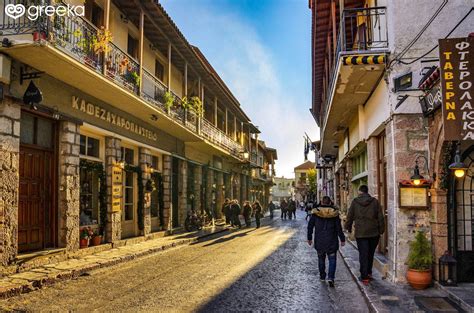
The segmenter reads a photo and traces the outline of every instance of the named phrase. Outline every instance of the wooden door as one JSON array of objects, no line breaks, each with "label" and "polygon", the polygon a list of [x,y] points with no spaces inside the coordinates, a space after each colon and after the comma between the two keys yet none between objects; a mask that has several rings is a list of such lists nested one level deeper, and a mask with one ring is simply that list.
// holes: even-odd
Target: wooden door
[{"label": "wooden door", "polygon": [[54,235],[54,231],[53,227],[55,218],[53,211],[53,203],[52,199],[53,193],[52,187],[54,180],[54,155],[52,151],[32,148],[27,148],[22,146],[20,149],[20,179],[19,198],[18,221],[18,248],[19,252],[38,250],[53,245],[52,239]]}]

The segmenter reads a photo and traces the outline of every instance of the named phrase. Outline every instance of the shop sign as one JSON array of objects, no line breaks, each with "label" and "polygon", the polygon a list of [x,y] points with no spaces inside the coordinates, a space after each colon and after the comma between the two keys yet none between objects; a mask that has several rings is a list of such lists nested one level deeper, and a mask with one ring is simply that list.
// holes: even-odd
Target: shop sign
[{"label": "shop sign", "polygon": [[39,89],[34,83],[35,82],[31,81],[30,82],[24,94],[23,99],[23,103],[28,105],[41,103],[43,99],[42,93]]},{"label": "shop sign", "polygon": [[117,166],[113,166],[112,171],[112,212],[120,212],[121,210],[122,188],[122,177],[123,171],[121,167]]},{"label": "shop sign", "polygon": [[425,96],[420,99],[420,103],[422,110],[423,114],[426,116],[430,114],[436,110],[441,107],[442,101],[442,96],[441,89],[439,84],[436,84],[434,87],[425,94]]},{"label": "shop sign", "polygon": [[466,141],[470,141],[474,140],[474,110],[473,93],[474,49],[474,38],[471,37],[467,38],[463,38],[443,39],[439,40],[441,81],[441,85],[443,100],[442,110],[443,112],[444,139],[448,141],[455,141],[459,140]]},{"label": "shop sign", "polygon": [[424,187],[414,187],[400,186],[399,191],[399,200],[400,208],[419,209],[424,209],[428,208],[428,189]]},{"label": "shop sign", "polygon": [[128,131],[144,137],[150,140],[157,141],[158,137],[157,133],[150,130],[133,122],[126,118],[101,107],[87,102],[85,100],[75,96],[72,96],[72,108],[81,112],[89,115],[98,119],[105,121],[110,124],[115,125]]}]

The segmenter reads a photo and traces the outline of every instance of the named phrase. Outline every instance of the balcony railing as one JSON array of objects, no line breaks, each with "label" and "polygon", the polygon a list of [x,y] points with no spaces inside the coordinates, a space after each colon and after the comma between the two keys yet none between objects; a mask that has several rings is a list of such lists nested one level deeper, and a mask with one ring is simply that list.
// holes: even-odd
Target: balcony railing
[{"label": "balcony railing", "polygon": [[340,23],[336,50],[326,55],[326,59],[333,59],[332,66],[327,67],[326,85],[323,94],[322,125],[324,125],[330,98],[329,94],[336,82],[337,74],[338,59],[342,53],[374,53],[384,51],[388,48],[388,35],[386,15],[386,7],[372,7],[370,8],[364,8],[348,9],[344,10]]},{"label": "balcony railing", "polygon": [[240,156],[243,151],[243,149],[241,145],[234,141],[223,132],[210,123],[210,122],[203,118],[201,121],[201,132],[202,136],[209,140],[209,141],[222,147],[233,154]]},{"label": "balcony railing", "polygon": [[[0,29],[4,34],[21,34],[36,33],[40,35],[35,38],[46,40],[55,47],[127,91],[135,94],[167,115],[175,122],[224,149],[238,158],[242,158],[241,154],[243,150],[242,146],[206,120],[197,116],[195,112],[184,108],[180,97],[171,91],[174,100],[172,106],[168,109],[164,104],[163,96],[168,89],[162,82],[144,68],[142,77],[140,77],[140,66],[139,62],[111,42],[107,42],[107,48],[97,49],[97,41],[104,31],[96,27],[84,18],[77,16],[55,16],[47,18],[40,18],[34,22],[24,17],[14,19],[3,14]],[[9,4],[15,4],[17,0],[4,0],[3,12],[5,12],[5,6]],[[51,3],[47,0],[36,1],[44,5]]]}]

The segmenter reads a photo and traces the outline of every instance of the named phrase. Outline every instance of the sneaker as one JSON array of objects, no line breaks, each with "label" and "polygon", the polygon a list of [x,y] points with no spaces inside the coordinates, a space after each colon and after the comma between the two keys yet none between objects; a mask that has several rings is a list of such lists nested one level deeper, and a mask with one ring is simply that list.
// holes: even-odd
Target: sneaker
[{"label": "sneaker", "polygon": [[368,279],[362,279],[361,281],[365,286],[369,286],[370,280]]},{"label": "sneaker", "polygon": [[329,287],[333,287],[331,288],[335,287],[334,280],[328,280]]}]

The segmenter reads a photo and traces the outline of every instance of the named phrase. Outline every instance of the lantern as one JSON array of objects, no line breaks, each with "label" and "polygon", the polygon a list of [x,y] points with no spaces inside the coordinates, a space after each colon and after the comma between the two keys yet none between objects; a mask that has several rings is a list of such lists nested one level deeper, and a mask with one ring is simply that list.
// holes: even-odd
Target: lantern
[{"label": "lantern", "polygon": [[446,286],[457,286],[456,267],[457,262],[448,250],[439,259],[439,284]]}]

